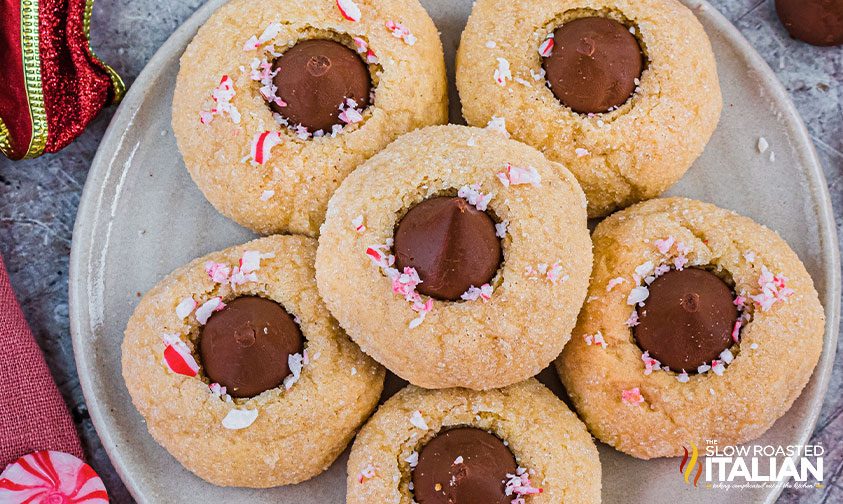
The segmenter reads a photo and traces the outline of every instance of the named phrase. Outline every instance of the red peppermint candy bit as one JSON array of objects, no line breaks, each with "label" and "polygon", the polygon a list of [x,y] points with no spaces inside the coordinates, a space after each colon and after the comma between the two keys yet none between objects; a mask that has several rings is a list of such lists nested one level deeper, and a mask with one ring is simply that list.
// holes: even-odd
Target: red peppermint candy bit
[{"label": "red peppermint candy bit", "polygon": [[23,456],[8,466],[0,475],[0,502],[5,503],[48,504],[73,504],[77,503],[94,504],[106,504],[110,502],[103,482],[92,468],[76,457],[66,453],[54,451],[40,451]]},{"label": "red peppermint candy bit", "polygon": [[186,376],[193,377],[198,374],[199,367],[186,344],[176,335],[166,334],[163,338],[165,345],[164,356],[165,362],[172,372]]},{"label": "red peppermint candy bit", "polygon": [[552,32],[540,45],[538,49],[540,56],[545,57],[549,57],[552,53],[555,43],[554,38]]},{"label": "red peppermint candy bit", "polygon": [[359,8],[353,0],[337,0],[337,6],[343,18],[350,21],[354,22],[358,22],[361,18],[361,12]]}]

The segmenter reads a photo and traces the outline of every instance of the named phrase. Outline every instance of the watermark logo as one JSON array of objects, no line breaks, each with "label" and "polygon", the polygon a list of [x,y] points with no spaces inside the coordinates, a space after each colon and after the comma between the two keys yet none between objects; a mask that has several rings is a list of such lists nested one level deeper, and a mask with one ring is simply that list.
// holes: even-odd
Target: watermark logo
[{"label": "watermark logo", "polygon": [[690,478],[695,466],[697,470],[693,480],[693,486],[698,487],[698,482],[702,473],[702,464],[698,464],[698,458],[699,454],[697,446],[693,443],[691,443],[692,450],[690,454],[690,461],[689,458],[689,452],[687,448],[683,446],[684,454],[679,467],[680,474],[683,474],[685,484],[690,484]]},{"label": "watermark logo", "polygon": [[696,488],[702,480],[705,487],[726,490],[752,488],[823,488],[823,461],[824,449],[822,445],[790,445],[786,446],[760,445],[720,446],[716,440],[708,440],[701,451],[694,443],[690,443],[690,450],[683,445],[684,455],[679,464],[679,471],[686,485],[692,485]]}]

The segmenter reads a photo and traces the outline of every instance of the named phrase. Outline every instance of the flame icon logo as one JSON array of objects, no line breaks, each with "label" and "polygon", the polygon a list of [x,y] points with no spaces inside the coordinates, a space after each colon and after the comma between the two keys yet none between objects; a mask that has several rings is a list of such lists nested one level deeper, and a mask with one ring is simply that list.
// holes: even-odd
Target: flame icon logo
[{"label": "flame icon logo", "polygon": [[690,478],[695,467],[698,469],[693,480],[694,487],[697,487],[699,479],[700,479],[702,470],[702,464],[698,464],[698,457],[699,455],[697,446],[693,443],[691,443],[692,450],[689,458],[689,452],[687,448],[683,446],[684,455],[679,467],[680,474],[683,474],[684,480],[686,484],[690,484]]}]

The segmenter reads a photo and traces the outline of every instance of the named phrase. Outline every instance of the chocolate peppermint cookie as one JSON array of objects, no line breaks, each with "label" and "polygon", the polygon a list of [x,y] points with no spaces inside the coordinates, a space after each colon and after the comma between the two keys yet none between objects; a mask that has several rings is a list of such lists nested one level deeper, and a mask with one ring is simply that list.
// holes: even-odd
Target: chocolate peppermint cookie
[{"label": "chocolate peppermint cookie", "polygon": [[510,385],[535,375],[559,355],[568,338],[585,295],[591,264],[591,244],[586,223],[585,197],[575,179],[565,168],[547,160],[537,151],[489,129],[445,126],[427,128],[405,135],[365,163],[345,180],[330,202],[326,222],[322,227],[316,265],[318,288],[334,316],[363,350],[401,377],[418,386],[433,388],[461,387],[486,389]]},{"label": "chocolate peppermint cookie", "polygon": [[173,103],[173,129],[186,167],[204,195],[222,214],[259,233],[290,232],[316,236],[330,197],[345,175],[406,131],[447,121],[447,98],[445,68],[441,44],[434,24],[417,0],[390,0],[371,2],[324,0],[302,3],[289,0],[246,1],[234,0],[220,7],[200,29],[182,57]]},{"label": "chocolate peppermint cookie", "polygon": [[456,78],[465,117],[470,125],[483,126],[491,122],[505,128],[513,137],[538,149],[552,160],[563,164],[574,173],[588,198],[588,217],[598,217],[641,200],[653,198],[679,180],[703,150],[718,123],[722,102],[714,57],[706,33],[691,11],[676,0],[543,0],[531,2],[512,2],[505,0],[477,0],[461,40],[457,61]]},{"label": "chocolate peppermint cookie", "polygon": [[129,322],[122,348],[123,375],[135,406],[144,417],[151,435],[189,470],[217,486],[268,487],[302,482],[324,471],[345,448],[359,426],[375,408],[383,386],[384,370],[353,345],[331,317],[317,293],[314,276],[315,239],[276,235],[205,256],[172,273],[144,296]]},{"label": "chocolate peppermint cookie", "polygon": [[594,233],[595,264],[588,297],[571,340],[556,363],[559,374],[577,410],[596,438],[640,459],[683,455],[682,446],[714,440],[723,445],[744,443],[760,436],[788,410],[811,376],[823,346],[824,314],[812,281],[798,257],[777,234],[747,218],[705,203],[679,198],[651,200],[614,214],[598,225]]}]

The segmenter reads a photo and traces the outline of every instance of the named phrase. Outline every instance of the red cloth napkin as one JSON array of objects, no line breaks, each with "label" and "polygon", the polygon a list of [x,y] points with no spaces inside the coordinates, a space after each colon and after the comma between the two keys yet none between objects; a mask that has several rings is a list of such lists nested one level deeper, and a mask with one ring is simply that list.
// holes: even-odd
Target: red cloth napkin
[{"label": "red cloth napkin", "polygon": [[32,335],[11,287],[5,266],[0,256],[0,470],[23,455],[40,450],[53,450],[66,452],[83,459],[83,452],[72,419],[51,375],[41,352]]}]

